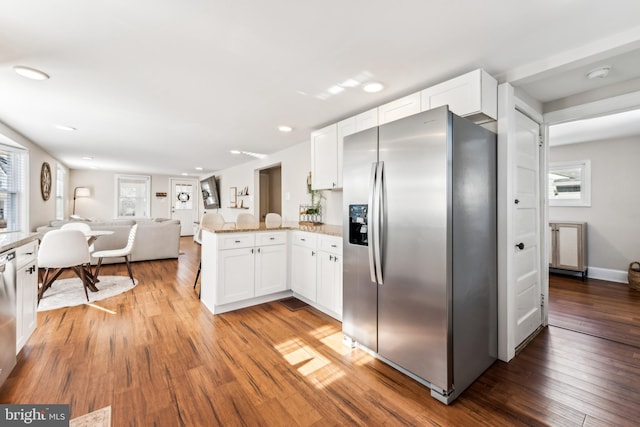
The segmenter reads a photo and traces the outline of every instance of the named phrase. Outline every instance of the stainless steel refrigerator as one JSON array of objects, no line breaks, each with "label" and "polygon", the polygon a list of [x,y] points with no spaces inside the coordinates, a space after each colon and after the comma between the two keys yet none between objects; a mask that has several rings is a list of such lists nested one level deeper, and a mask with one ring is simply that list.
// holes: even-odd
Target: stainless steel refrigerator
[{"label": "stainless steel refrigerator", "polygon": [[431,388],[432,396],[447,404],[451,402],[497,359],[496,137],[494,133],[452,113],[444,106],[347,136],[344,140],[343,203],[344,222],[343,331],[347,339],[376,353],[378,357]]}]

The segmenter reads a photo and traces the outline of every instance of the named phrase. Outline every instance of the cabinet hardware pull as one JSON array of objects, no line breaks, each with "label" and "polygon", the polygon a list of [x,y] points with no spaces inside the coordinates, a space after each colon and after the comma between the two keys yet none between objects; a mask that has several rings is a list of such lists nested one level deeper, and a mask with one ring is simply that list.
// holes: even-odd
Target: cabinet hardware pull
[{"label": "cabinet hardware pull", "polygon": [[311,256],[314,256],[315,254],[315,253],[313,250],[311,253]]},{"label": "cabinet hardware pull", "polygon": [[515,199],[514,202],[515,204],[519,204],[520,200],[519,199]]},{"label": "cabinet hardware pull", "polygon": [[261,251],[260,247],[259,249],[258,247],[257,252],[260,253]]},{"label": "cabinet hardware pull", "polygon": [[331,254],[329,257],[330,262],[332,259],[333,261],[333,257]]},{"label": "cabinet hardware pull", "polygon": [[241,243],[241,241],[239,240],[235,240],[235,243]]},{"label": "cabinet hardware pull", "polygon": [[338,260],[337,256],[334,256],[334,262],[338,262]]},{"label": "cabinet hardware pull", "polygon": [[25,255],[33,255],[33,252],[26,252]]},{"label": "cabinet hardware pull", "polygon": [[333,244],[332,243],[331,247],[336,248],[337,248],[337,245]]},{"label": "cabinet hardware pull", "polygon": [[251,251],[252,255],[254,253],[254,249],[252,247]]},{"label": "cabinet hardware pull", "polygon": [[307,240],[304,238],[299,239],[304,242],[305,241]]},{"label": "cabinet hardware pull", "polygon": [[270,240],[275,240],[275,237],[270,237]]},{"label": "cabinet hardware pull", "polygon": [[525,247],[524,243],[521,242],[515,245],[518,249],[523,250]]}]

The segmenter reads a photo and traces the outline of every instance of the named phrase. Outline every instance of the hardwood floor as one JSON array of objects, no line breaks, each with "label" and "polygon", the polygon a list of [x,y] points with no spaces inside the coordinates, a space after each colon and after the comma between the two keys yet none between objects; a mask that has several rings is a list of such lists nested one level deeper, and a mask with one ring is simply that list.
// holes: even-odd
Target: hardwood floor
[{"label": "hardwood floor", "polygon": [[[215,316],[202,307],[191,285],[198,265],[198,250],[189,238],[182,238],[180,260],[133,263],[133,271],[140,284],[132,291],[95,304],[40,313],[38,328],[21,353],[17,366],[0,391],[0,403],[70,403],[72,418],[111,404],[113,426],[310,426],[341,425],[522,426],[555,425],[573,426],[636,425],[640,412],[640,348],[553,326],[544,329],[511,363],[497,362],[449,407],[430,397],[429,390],[360,350],[343,347],[340,323],[311,308],[292,312],[277,302]],[[127,275],[125,265],[105,265],[104,274]]]},{"label": "hardwood floor", "polygon": [[549,324],[559,327],[592,335],[618,342],[627,344],[640,348],[640,291],[633,290],[624,284],[592,279],[587,279],[583,281],[579,278],[565,275],[554,274],[550,275],[550,303]]}]

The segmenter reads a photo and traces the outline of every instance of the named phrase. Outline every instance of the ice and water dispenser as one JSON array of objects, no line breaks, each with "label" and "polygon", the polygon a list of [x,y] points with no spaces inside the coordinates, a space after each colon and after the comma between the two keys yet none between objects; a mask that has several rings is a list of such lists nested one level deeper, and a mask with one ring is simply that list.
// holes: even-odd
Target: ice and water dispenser
[{"label": "ice and water dispenser", "polygon": [[368,205],[364,204],[359,205],[349,205],[349,243],[359,245],[368,246],[367,231],[368,224],[367,223],[367,217]]}]

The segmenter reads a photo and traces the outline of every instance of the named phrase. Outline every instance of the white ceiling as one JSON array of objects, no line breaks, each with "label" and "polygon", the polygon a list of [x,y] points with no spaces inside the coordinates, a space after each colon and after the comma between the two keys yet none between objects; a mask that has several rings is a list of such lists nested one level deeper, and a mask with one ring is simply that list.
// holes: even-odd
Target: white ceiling
[{"label": "white ceiling", "polygon": [[[406,0],[399,2],[364,0],[308,2],[297,0],[252,1],[178,0],[98,1],[0,0],[0,121],[18,131],[73,168],[161,174],[204,174],[252,159],[228,153],[232,149],[269,154],[308,139],[310,131],[398,97],[480,67],[503,81],[511,81],[542,102],[564,97],[610,82],[576,82],[578,73],[582,79],[585,68],[610,55],[625,55],[640,47],[640,1],[540,0],[535,2],[450,0]],[[388,88],[379,94],[366,94],[358,88],[346,88],[342,93],[327,97],[327,89],[351,78],[382,81]],[[632,56],[611,76],[622,80],[640,77],[639,56]],[[30,81],[12,72],[16,64],[42,69],[52,77],[46,81]],[[290,124],[295,130],[287,135],[277,131],[277,125]],[[55,124],[76,127],[75,132],[57,130]]]}]

